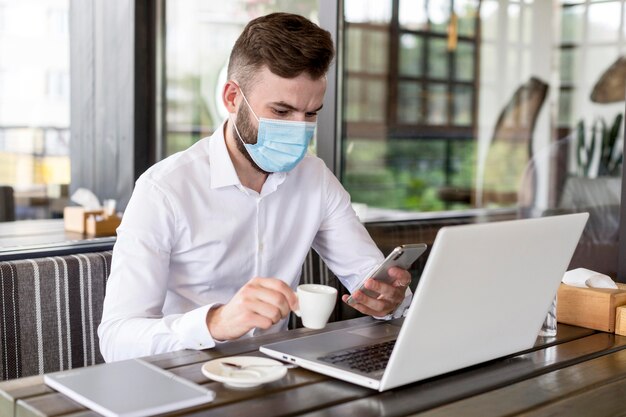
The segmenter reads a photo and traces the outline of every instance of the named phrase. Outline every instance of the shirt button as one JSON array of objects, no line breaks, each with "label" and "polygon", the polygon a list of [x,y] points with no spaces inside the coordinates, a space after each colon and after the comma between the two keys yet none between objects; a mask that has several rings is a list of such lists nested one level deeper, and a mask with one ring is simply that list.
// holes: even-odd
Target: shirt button
[{"label": "shirt button", "polygon": [[258,248],[259,252],[262,252],[263,251],[263,247],[264,247],[263,243],[259,243]]}]

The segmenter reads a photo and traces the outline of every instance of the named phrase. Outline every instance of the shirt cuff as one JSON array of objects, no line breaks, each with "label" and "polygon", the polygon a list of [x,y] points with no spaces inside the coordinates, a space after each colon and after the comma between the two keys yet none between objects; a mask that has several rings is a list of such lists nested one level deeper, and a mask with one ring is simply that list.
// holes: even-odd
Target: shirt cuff
[{"label": "shirt cuff", "polygon": [[178,322],[175,330],[178,335],[182,347],[188,349],[200,350],[214,347],[216,342],[209,333],[206,322],[206,317],[209,310],[214,307],[219,306],[214,304],[204,306],[200,307],[184,314]]}]

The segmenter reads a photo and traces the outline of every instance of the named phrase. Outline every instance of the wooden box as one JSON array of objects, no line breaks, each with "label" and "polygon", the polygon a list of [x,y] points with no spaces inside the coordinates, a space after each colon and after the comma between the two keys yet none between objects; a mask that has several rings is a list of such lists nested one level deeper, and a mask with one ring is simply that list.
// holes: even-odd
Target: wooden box
[{"label": "wooden box", "polygon": [[103,215],[103,210],[86,210],[80,206],[68,206],[64,208],[64,226],[65,230],[73,232],[84,233],[87,231],[87,220],[90,216],[94,215]]},{"label": "wooden box", "polygon": [[[568,324],[609,332],[616,332],[616,316],[617,308],[626,304],[626,284],[617,283],[618,289],[579,288],[563,284],[560,285],[557,296],[557,320],[562,323]],[[620,321],[625,323],[622,326],[626,327],[626,315]]]},{"label": "wooden box", "polygon": [[99,216],[93,215],[88,217],[86,224],[86,234],[90,236],[98,237],[105,236],[115,236],[117,227],[121,224],[121,218],[114,214],[113,215],[106,217],[98,215]]}]

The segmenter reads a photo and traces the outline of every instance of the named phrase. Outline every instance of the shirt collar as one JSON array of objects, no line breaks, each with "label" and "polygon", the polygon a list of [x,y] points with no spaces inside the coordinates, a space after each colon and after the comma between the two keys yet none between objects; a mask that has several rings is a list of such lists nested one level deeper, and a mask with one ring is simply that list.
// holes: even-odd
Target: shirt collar
[{"label": "shirt collar", "polygon": [[226,119],[210,138],[209,146],[210,178],[210,188],[212,189],[234,185],[240,185],[240,181],[237,174],[227,149],[225,141],[224,132]]}]

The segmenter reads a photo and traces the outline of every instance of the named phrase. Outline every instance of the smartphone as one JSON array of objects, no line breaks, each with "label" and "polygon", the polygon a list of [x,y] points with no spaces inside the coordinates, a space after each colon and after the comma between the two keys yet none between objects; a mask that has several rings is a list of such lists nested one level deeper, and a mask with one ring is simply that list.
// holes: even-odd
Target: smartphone
[{"label": "smartphone", "polygon": [[[392,281],[387,272],[392,267],[397,266],[404,269],[408,269],[425,251],[428,246],[425,244],[422,243],[418,244],[407,244],[396,247],[386,258],[385,260],[375,267],[368,273],[363,281],[359,285],[357,289],[369,296],[374,298],[378,297],[379,294],[364,287],[366,279],[371,278],[385,282],[390,282]],[[347,300],[348,305],[356,302],[351,295]]]}]

